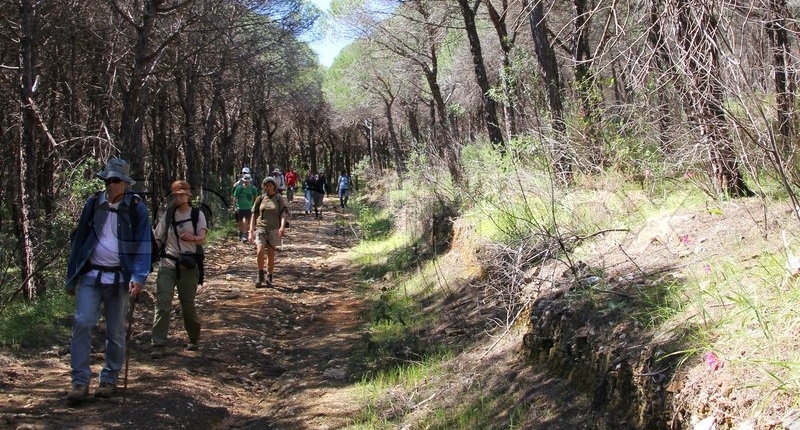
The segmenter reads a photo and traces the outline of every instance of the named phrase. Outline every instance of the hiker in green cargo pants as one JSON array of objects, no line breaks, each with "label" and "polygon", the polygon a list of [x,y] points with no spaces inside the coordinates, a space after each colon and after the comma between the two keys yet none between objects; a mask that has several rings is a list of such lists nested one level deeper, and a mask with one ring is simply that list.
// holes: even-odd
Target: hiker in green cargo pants
[{"label": "hiker in green cargo pants", "polygon": [[181,179],[171,184],[170,204],[155,228],[155,236],[162,251],[156,283],[156,302],[151,344],[153,348],[151,358],[162,359],[164,346],[167,342],[174,290],[177,289],[183,321],[189,340],[186,350],[193,351],[198,349],[201,325],[195,306],[195,299],[200,275],[199,260],[202,256],[199,246],[205,242],[207,231],[206,219],[202,211],[191,207],[190,202],[191,194],[189,184]]}]

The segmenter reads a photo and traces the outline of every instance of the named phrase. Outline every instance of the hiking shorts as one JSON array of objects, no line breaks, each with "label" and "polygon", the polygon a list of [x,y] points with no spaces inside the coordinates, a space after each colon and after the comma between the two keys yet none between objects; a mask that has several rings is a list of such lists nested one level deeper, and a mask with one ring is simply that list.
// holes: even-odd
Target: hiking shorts
[{"label": "hiking shorts", "polygon": [[281,239],[279,235],[279,230],[267,230],[263,228],[257,228],[255,232],[255,241],[256,245],[263,245],[275,248],[281,244]]},{"label": "hiking shorts", "polygon": [[237,220],[243,220],[247,222],[249,222],[252,214],[250,209],[238,209],[237,212]]}]

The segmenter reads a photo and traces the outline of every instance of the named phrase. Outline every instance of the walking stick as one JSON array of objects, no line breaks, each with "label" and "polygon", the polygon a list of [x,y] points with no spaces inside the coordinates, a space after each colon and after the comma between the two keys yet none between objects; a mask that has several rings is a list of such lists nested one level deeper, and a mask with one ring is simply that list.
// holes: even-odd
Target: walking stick
[{"label": "walking stick", "polygon": [[131,339],[132,331],[131,329],[133,318],[134,309],[136,301],[135,297],[131,297],[130,302],[130,308],[127,317],[126,345],[125,350],[125,365],[123,383],[123,389],[122,406],[124,406],[126,401],[127,393],[128,374],[129,362],[129,344]]}]

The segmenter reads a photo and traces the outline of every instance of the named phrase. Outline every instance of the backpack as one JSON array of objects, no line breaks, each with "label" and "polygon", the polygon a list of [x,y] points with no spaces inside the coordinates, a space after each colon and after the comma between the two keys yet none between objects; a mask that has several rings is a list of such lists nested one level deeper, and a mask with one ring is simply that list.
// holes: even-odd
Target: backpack
[{"label": "backpack", "polygon": [[[198,285],[202,285],[204,280],[204,263],[205,255],[203,245],[195,244],[196,248],[196,252],[193,254],[182,253],[181,257],[191,257],[198,268],[199,272]],[[170,223],[177,238],[178,237],[177,226],[190,220],[195,234],[197,233],[197,226],[201,209],[192,205],[189,220],[183,220],[179,222],[174,222],[174,212],[177,208],[173,212],[172,216],[170,218]],[[166,245],[166,236],[162,240],[162,246],[158,249],[157,254],[159,257],[164,257],[178,262],[181,258],[176,258],[165,253],[164,249]],[[153,238],[154,242],[157,246],[154,235]],[[168,234],[168,229],[164,234]],[[178,266],[176,263],[176,269]]]},{"label": "backpack", "polygon": [[[152,227],[150,230],[151,254],[151,267],[159,261],[160,257],[160,249],[157,242]],[[138,221],[135,208],[141,200],[141,197],[137,194],[133,194],[132,199],[132,204],[127,206],[127,211],[125,211],[130,219],[132,225],[138,224]],[[96,191],[93,195],[91,219],[93,217],[99,195],[104,191]],[[121,213],[121,211],[110,209],[111,212]]]}]

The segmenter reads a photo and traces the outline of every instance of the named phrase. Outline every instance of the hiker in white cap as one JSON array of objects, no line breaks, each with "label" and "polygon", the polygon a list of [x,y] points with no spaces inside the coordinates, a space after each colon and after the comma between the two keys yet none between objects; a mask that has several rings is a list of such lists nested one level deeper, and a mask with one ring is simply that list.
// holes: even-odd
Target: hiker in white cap
[{"label": "hiker in white cap", "polygon": [[243,184],[245,175],[250,175],[252,180],[253,175],[249,167],[246,166],[242,168],[240,177],[237,178],[237,181],[231,187],[235,189],[238,186]]},{"label": "hiker in white cap", "polygon": [[252,179],[250,174],[243,175],[243,184],[236,186],[233,192],[233,205],[239,230],[239,240],[243,243],[247,242],[248,229],[250,222],[252,206],[258,194],[256,187],[252,183]]}]

